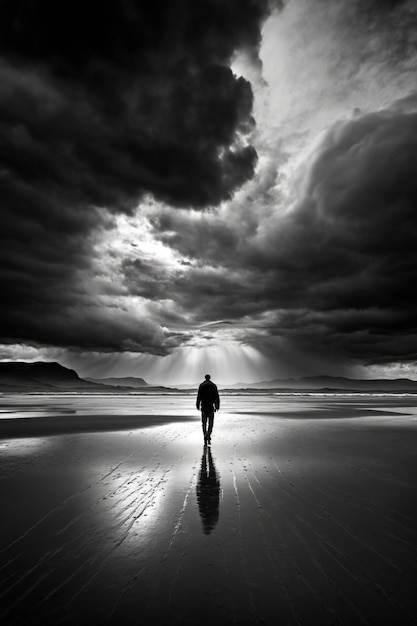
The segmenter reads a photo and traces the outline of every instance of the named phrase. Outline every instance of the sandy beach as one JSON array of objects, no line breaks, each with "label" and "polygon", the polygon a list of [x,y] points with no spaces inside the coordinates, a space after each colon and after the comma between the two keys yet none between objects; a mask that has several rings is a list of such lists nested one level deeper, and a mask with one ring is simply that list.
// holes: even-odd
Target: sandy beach
[{"label": "sandy beach", "polygon": [[295,624],[417,624],[417,539],[415,513],[417,501],[417,398],[385,396],[301,397],[264,395],[222,397],[222,409],[216,416],[212,450],[204,448],[193,396],[3,396],[0,400],[0,491],[2,510],[0,545],[0,620],[3,625],[71,624],[185,624]]}]

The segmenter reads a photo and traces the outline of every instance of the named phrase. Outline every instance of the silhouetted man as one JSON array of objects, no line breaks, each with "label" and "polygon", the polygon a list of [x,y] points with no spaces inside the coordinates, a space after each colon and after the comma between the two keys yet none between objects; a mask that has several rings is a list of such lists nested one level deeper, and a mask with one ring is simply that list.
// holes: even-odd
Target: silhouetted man
[{"label": "silhouetted man", "polygon": [[202,426],[204,437],[204,443],[210,445],[214,419],[214,412],[219,410],[220,402],[217,386],[210,380],[210,375],[206,373],[204,382],[200,384],[196,402],[197,410],[201,409],[202,421]]}]

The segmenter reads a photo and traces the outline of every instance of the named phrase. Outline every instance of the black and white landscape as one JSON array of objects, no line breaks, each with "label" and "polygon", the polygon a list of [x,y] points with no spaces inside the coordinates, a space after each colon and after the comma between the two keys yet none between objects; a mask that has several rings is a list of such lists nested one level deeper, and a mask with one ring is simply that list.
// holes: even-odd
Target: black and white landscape
[{"label": "black and white landscape", "polygon": [[[417,256],[417,2],[413,0],[6,0],[0,2],[0,499],[3,508],[0,541],[0,622],[6,626],[215,624],[219,626],[416,625],[417,541],[415,526],[417,439]],[[220,411],[215,413],[211,447],[205,446],[195,392],[207,373],[220,388]]]}]

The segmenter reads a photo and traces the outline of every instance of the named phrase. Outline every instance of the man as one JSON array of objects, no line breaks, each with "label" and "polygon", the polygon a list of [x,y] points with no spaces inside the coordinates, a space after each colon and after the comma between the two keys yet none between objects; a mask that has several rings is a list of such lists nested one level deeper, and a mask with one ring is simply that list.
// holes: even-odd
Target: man
[{"label": "man", "polygon": [[204,445],[211,445],[211,436],[213,428],[214,416],[214,412],[219,410],[220,402],[217,387],[210,379],[210,374],[205,374],[205,381],[200,384],[198,391],[196,404],[197,410],[201,409],[202,421],[202,426],[204,438]]}]

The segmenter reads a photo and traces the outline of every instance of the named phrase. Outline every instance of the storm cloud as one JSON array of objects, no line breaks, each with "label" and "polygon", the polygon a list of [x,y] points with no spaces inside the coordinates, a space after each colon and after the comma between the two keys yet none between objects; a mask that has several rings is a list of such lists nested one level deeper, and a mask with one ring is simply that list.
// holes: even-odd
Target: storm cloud
[{"label": "storm cloud", "polygon": [[[417,166],[417,111],[413,111],[413,98],[387,109],[336,123],[324,136],[306,162],[300,165],[293,179],[293,200],[290,206],[258,206],[258,223],[255,229],[251,220],[245,220],[245,206],[240,214],[229,214],[229,223],[218,216],[204,216],[187,220],[186,214],[164,214],[153,222],[156,233],[166,243],[177,248],[180,254],[196,259],[194,267],[159,282],[166,296],[175,298],[185,310],[192,311],[198,323],[227,318],[240,328],[240,337],[250,343],[258,341],[260,336],[281,336],[308,350],[326,350],[360,362],[382,362],[400,358],[414,361],[417,357],[416,323],[417,301],[412,287],[417,277],[415,251],[417,243],[417,184],[415,174]],[[134,283],[132,265],[126,275]],[[210,243],[201,245],[207,235]],[[246,200],[250,212],[252,200]]]},{"label": "storm cloud", "polygon": [[195,3],[186,1],[114,2],[45,2],[39,3],[3,2],[0,15],[0,51],[3,57],[2,100],[4,167],[25,179],[44,185],[55,186],[70,195],[77,194],[82,202],[120,208],[135,204],[143,193],[149,192],[173,205],[198,207],[216,203],[226,198],[253,173],[257,154],[251,146],[242,144],[242,137],[252,130],[252,91],[249,83],[231,72],[229,65],[235,49],[246,48],[255,53],[260,37],[260,26],[267,13],[267,2],[230,2],[223,5],[211,0]]},{"label": "storm cloud", "polygon": [[143,197],[150,195],[174,207],[205,208],[226,199],[253,174],[257,156],[248,139],[255,125],[252,115],[253,92],[248,81],[233,74],[229,66],[236,49],[244,49],[255,59],[260,39],[260,28],[268,12],[267,0],[220,3],[210,0],[195,3],[186,1],[114,2],[2,2],[0,9],[0,175],[2,191],[0,220],[1,284],[3,302],[1,323],[4,342],[14,341],[121,348],[126,344],[161,353],[169,346],[151,320],[140,320],[134,308],[110,306],[105,315],[101,310],[105,303],[83,292],[79,274],[87,269],[100,231],[113,227],[116,213],[131,213]]},{"label": "storm cloud", "polygon": [[412,287],[416,278],[417,135],[416,6],[412,0],[394,1],[289,0],[281,4],[264,0],[141,2],[134,0],[84,3],[2,2],[0,9],[0,237],[3,343],[78,354],[78,363],[104,355],[135,354],[177,363],[181,349],[222,346],[251,348],[274,360],[274,353],[284,354],[294,373],[300,362],[342,364],[414,363],[417,359],[416,302]]}]

